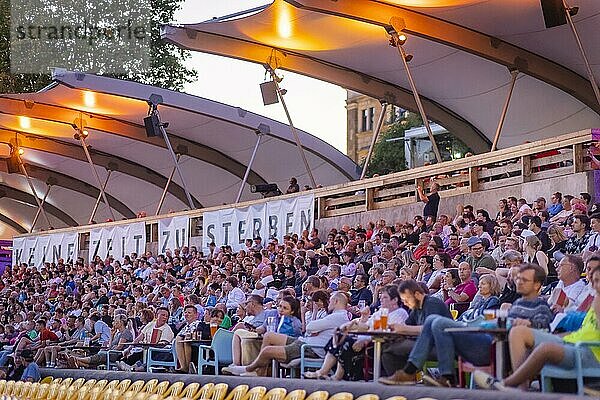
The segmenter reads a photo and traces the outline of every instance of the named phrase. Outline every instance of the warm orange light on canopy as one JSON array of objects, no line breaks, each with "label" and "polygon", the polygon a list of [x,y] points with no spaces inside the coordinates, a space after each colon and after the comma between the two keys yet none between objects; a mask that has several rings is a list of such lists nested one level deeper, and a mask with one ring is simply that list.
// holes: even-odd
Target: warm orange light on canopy
[{"label": "warm orange light on canopy", "polygon": [[432,8],[451,7],[482,3],[488,0],[384,0],[384,2],[395,4],[400,6],[415,7]]},{"label": "warm orange light on canopy", "polygon": [[386,40],[386,33],[381,27],[344,18],[332,18],[328,16],[305,18],[304,11],[282,1],[273,3],[269,8],[261,12],[259,23],[249,24],[242,24],[238,26],[241,33],[258,42],[267,43],[271,46],[284,49],[312,51],[323,51],[343,48],[349,45],[345,38],[347,32],[352,32],[362,38],[370,38],[374,35],[381,35],[382,41]]}]

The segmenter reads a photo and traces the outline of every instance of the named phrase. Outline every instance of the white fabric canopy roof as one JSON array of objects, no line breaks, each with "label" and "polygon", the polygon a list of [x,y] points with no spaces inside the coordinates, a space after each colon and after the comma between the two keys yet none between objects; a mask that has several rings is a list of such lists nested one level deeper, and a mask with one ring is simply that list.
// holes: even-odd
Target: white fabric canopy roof
[{"label": "white fabric canopy roof", "polygon": [[[600,125],[600,108],[594,96],[572,34],[567,24],[545,30],[540,0],[276,0],[264,8],[195,24],[163,27],[163,38],[186,48],[275,66],[325,80],[380,99],[386,98],[408,109],[416,109],[404,70],[396,49],[389,46],[386,30],[392,16],[401,18],[406,26],[404,32],[408,38],[404,49],[415,57],[409,64],[429,118],[441,124],[480,153],[490,148],[510,83],[509,68],[517,67],[520,71],[499,144],[501,148]],[[578,0],[579,12],[574,18],[596,75],[600,74],[600,2],[593,0]]]},{"label": "white fabric canopy roof", "polygon": [[[296,176],[300,184],[310,184],[305,169],[288,126],[241,109],[194,96],[127,81],[56,69],[53,74],[54,82],[47,88],[37,93],[0,95],[0,143],[4,144],[6,157],[8,144],[24,149],[23,160],[40,197],[52,186],[47,199],[51,225],[55,228],[87,223],[99,190],[80,143],[74,136],[79,119],[90,134],[86,140],[91,147],[91,156],[103,181],[107,177],[107,169],[113,170],[106,189],[116,217],[133,217],[141,210],[153,216],[173,164],[163,139],[147,137],[142,121],[149,111],[147,101],[153,93],[162,96],[164,102],[158,107],[162,122],[170,122],[167,130],[174,149],[181,154],[180,165],[196,206],[212,206],[234,202],[257,138],[255,131],[260,124],[268,125],[270,132],[263,137],[241,200],[259,199],[260,194],[250,194],[249,185],[275,183],[285,192],[290,176]],[[24,176],[17,174],[8,174],[6,165],[2,163],[0,170],[0,214],[14,222],[11,227],[1,220],[0,236],[9,237],[30,227],[37,208]],[[317,183],[324,186],[337,184],[356,179],[358,175],[356,164],[332,146],[305,132],[298,131],[300,138]],[[188,204],[179,176],[175,175],[161,212],[188,209]],[[96,215],[95,221],[103,221],[111,217],[103,202]],[[36,228],[47,228],[46,222],[40,218]]]}]

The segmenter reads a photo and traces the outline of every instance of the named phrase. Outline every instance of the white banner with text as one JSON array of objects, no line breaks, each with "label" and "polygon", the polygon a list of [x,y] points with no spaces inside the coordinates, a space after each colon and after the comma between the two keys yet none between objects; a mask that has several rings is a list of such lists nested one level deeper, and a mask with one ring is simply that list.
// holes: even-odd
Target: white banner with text
[{"label": "white banner with text", "polygon": [[159,220],[158,225],[158,254],[165,254],[167,250],[179,249],[184,246],[189,246],[189,216],[180,216],[178,217],[168,218]]},{"label": "white banner with text", "polygon": [[272,238],[277,238],[280,244],[283,240],[284,235],[301,234],[303,230],[312,230],[314,221],[314,194],[287,199],[271,201],[265,203],[244,208],[235,208],[203,213],[203,251],[207,251],[210,243],[214,242],[217,246],[229,245],[236,251],[243,249],[245,240],[260,236],[263,240],[263,246]]},{"label": "white banner with text", "polygon": [[24,263],[32,267],[41,268],[44,263],[57,263],[60,258],[66,262],[77,258],[78,248],[78,233],[58,233],[54,234],[16,238],[13,239],[13,265]]},{"label": "white banner with text", "polygon": [[98,256],[103,260],[112,255],[117,260],[121,261],[127,255],[134,253],[138,255],[145,253],[146,239],[146,229],[144,221],[130,224],[99,228],[90,230],[89,262],[93,261]]}]

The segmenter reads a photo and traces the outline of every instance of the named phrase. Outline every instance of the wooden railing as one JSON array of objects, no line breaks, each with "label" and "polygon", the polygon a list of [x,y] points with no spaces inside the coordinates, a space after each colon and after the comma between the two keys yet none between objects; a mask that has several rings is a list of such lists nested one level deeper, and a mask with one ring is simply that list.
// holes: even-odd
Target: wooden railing
[{"label": "wooden railing", "polygon": [[[313,190],[316,201],[315,218],[319,219],[400,206],[417,202],[416,186],[434,179],[440,184],[440,197],[447,197],[540,180],[584,171],[592,169],[587,151],[592,142],[591,129],[573,133],[492,152],[391,174]],[[265,199],[168,214],[137,219],[146,222],[149,242],[155,241],[154,234],[159,219],[187,214],[192,220],[191,236],[199,236],[196,226],[201,227],[201,217],[204,212],[234,207],[243,207],[268,201]],[[58,229],[52,232],[74,232],[87,233],[93,228],[109,225],[132,223],[131,219],[100,224]],[[295,197],[292,193],[281,197]],[[27,234],[18,237],[31,236]]]}]

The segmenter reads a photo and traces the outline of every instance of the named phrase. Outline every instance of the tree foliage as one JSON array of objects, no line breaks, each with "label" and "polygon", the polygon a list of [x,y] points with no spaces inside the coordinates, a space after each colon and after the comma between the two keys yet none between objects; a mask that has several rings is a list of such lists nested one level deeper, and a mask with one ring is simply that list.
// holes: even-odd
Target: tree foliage
[{"label": "tree foliage", "polygon": [[[173,90],[182,90],[185,84],[194,81],[197,77],[197,72],[185,66],[184,61],[190,57],[190,52],[179,48],[160,39],[159,25],[174,19],[174,14],[180,7],[183,0],[150,0],[151,8],[150,63],[149,69],[143,73],[105,74],[112,77],[131,80]],[[10,69],[10,32],[11,28],[10,15],[10,0],[0,0],[0,93],[34,92],[41,89],[51,82],[50,73],[36,74],[11,74]]]},{"label": "tree foliage", "polygon": [[[409,112],[407,117],[399,121],[387,126],[380,136],[379,141],[375,144],[371,158],[367,170],[367,176],[383,175],[408,169],[407,168],[405,154],[404,137],[405,131],[414,127],[422,125],[422,121],[418,115]],[[364,159],[360,165],[364,165]]]}]

